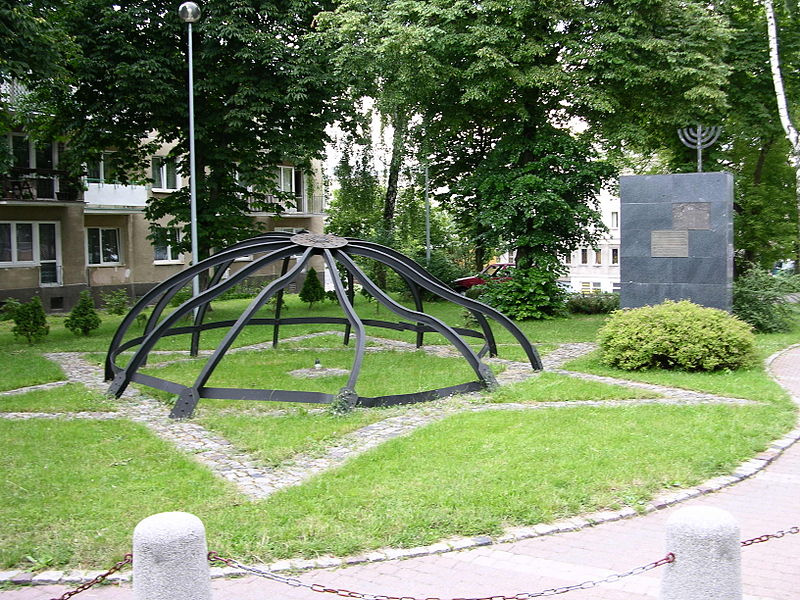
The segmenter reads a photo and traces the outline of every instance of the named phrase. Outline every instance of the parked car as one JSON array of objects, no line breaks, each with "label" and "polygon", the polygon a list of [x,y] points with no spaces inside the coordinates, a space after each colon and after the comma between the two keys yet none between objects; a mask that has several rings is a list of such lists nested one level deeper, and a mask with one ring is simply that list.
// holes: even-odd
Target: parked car
[{"label": "parked car", "polygon": [[488,265],[477,275],[456,279],[451,283],[457,292],[464,293],[473,286],[485,284],[489,281],[505,281],[510,279],[511,275],[511,270],[515,267],[514,263],[498,263]]}]

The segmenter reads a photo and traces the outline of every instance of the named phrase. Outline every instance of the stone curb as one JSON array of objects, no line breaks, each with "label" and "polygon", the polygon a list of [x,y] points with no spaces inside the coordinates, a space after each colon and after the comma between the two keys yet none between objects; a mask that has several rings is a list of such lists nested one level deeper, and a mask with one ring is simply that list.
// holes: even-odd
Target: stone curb
[{"label": "stone curb", "polygon": [[[693,488],[659,494],[639,512],[630,507],[614,511],[600,511],[572,517],[551,523],[508,528],[498,537],[481,536],[453,538],[431,545],[412,548],[384,548],[357,555],[342,558],[327,556],[310,559],[281,560],[265,565],[253,565],[257,568],[274,572],[288,571],[292,572],[331,568],[367,563],[426,556],[496,544],[512,542],[561,533],[574,532],[601,524],[630,518],[664,509],[693,498],[719,491],[751,477],[765,468],[800,440],[800,426],[772,442],[766,450],[739,465],[730,475],[715,477]],[[48,571],[37,573],[16,570],[12,571],[0,571],[0,584],[26,585],[73,584],[79,585],[92,580],[103,571]],[[211,567],[212,578],[235,577],[247,574],[241,569]],[[107,580],[112,583],[130,582],[133,576],[130,572],[116,573]],[[769,373],[771,363],[782,353],[800,346],[796,344],[778,351],[764,361]],[[794,401],[800,405],[800,399],[793,397]]]}]

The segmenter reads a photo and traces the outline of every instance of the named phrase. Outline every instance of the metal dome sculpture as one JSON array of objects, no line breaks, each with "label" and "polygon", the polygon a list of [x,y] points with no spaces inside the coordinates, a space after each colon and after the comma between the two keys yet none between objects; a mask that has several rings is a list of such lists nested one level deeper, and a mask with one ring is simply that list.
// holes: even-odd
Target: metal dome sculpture
[{"label": "metal dome sculpture", "polygon": [[[538,353],[518,327],[501,313],[484,304],[456,293],[402,253],[376,243],[331,235],[271,232],[233,245],[160,283],[143,296],[122,321],[111,342],[105,365],[105,378],[112,381],[108,392],[119,397],[132,381],[178,395],[170,416],[174,418],[190,418],[200,398],[317,403],[343,402],[350,406],[383,406],[421,402],[460,393],[497,386],[494,374],[480,358],[497,354],[495,339],[486,317],[490,317],[510,332],[523,348],[534,371],[543,368]],[[354,360],[347,383],[337,395],[304,391],[207,387],[206,382],[246,325],[273,326],[273,346],[278,346],[280,325],[309,323],[344,325],[344,345],[348,344],[352,334],[355,338]],[[453,386],[420,392],[374,397],[359,397],[356,388],[366,346],[365,326],[416,332],[416,346],[421,348],[425,332],[438,332],[459,351],[476,374],[477,380]],[[163,337],[191,333],[190,355],[197,356],[201,332],[218,328],[229,328],[222,340],[207,360],[193,384],[189,386],[139,372],[153,348]],[[321,256],[331,274],[337,298],[345,317],[318,316],[290,318],[280,317],[283,291],[302,271],[313,256]],[[210,302],[249,276],[278,261],[283,261],[280,275],[266,284],[237,320],[204,321]],[[408,285],[417,310],[412,310],[395,301],[366,275],[353,257],[365,257],[382,263],[395,271]],[[449,326],[439,319],[424,313],[420,289],[426,290],[469,310],[479,325],[480,331]],[[381,304],[406,321],[395,322],[359,318],[354,308],[354,278]],[[197,295],[184,302],[163,318],[164,311],[179,290],[204,271],[208,273],[208,285]],[[141,335],[123,342],[130,328],[150,304],[154,306]],[[224,279],[223,275],[237,258],[256,255],[250,264]],[[254,316],[274,295],[277,299],[274,318],[263,318]],[[461,337],[481,338],[485,345],[476,353]],[[132,349],[133,353],[125,367],[115,362],[121,353]],[[180,319],[189,317],[194,316],[191,325],[176,326]],[[347,286],[341,280],[337,263],[345,270]],[[296,263],[289,269],[291,258],[298,255]]]}]

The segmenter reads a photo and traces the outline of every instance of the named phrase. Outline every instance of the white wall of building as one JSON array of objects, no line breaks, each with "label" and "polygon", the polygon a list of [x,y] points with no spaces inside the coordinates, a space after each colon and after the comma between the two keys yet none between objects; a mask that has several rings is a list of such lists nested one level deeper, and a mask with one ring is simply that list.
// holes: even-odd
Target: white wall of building
[{"label": "white wall of building", "polygon": [[618,291],[620,279],[619,270],[620,228],[620,199],[603,189],[599,198],[599,209],[608,231],[598,244],[597,248],[587,247],[580,248],[572,253],[567,262],[567,266],[569,270],[567,277],[572,292],[613,292]]}]

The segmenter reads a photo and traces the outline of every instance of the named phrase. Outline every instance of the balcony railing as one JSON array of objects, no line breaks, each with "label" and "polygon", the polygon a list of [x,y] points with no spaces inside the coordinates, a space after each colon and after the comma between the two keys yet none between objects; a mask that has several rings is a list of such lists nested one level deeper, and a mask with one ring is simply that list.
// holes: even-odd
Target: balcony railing
[{"label": "balcony railing", "polygon": [[[324,196],[310,196],[303,198],[296,198],[296,205],[292,206],[282,199],[272,197],[268,197],[268,202],[273,201],[277,203],[283,203],[285,209],[282,214],[288,215],[295,214],[324,214],[325,210],[324,200]],[[258,213],[264,213],[265,211],[251,203],[250,208],[251,212]]]},{"label": "balcony railing", "polygon": [[51,169],[40,169],[12,167],[7,175],[0,176],[0,198],[5,201],[52,201],[75,202],[80,200],[77,185],[68,185],[68,172]]}]

